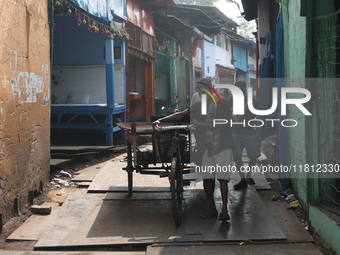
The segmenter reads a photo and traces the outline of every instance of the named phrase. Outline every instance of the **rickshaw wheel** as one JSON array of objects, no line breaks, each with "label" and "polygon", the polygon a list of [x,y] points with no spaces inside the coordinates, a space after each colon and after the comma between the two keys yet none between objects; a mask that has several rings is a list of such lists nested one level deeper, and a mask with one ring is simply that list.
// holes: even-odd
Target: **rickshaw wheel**
[{"label": "rickshaw wheel", "polygon": [[130,197],[132,196],[133,186],[133,172],[132,159],[131,144],[129,141],[127,148],[127,164],[128,182],[128,193]]},{"label": "rickshaw wheel", "polygon": [[171,167],[170,184],[171,195],[172,203],[172,207],[173,217],[175,222],[177,226],[180,225],[182,216],[182,211],[183,189],[183,178],[180,164],[177,157],[174,157],[172,161]]}]

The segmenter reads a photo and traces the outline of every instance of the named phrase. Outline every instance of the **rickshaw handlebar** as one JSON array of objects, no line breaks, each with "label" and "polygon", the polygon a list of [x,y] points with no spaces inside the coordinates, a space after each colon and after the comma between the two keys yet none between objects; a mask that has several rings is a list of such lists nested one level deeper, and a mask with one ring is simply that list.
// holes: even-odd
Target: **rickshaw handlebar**
[{"label": "rickshaw handlebar", "polygon": [[190,129],[193,125],[194,124],[188,125],[178,125],[174,126],[160,127],[157,123],[155,126],[155,130],[158,131],[174,130],[184,129],[186,130],[190,130]]}]

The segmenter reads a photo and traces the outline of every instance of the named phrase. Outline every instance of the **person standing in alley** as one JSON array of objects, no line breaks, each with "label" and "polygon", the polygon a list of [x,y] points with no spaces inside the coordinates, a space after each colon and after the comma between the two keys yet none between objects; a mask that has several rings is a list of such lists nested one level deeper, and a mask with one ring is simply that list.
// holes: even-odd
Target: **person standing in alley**
[{"label": "person standing in alley", "polygon": [[[248,184],[252,185],[256,184],[253,178],[251,178],[251,173],[250,169],[255,166],[258,158],[261,154],[260,145],[258,141],[258,137],[255,128],[247,126],[248,121],[257,117],[249,111],[247,104],[245,104],[245,111],[244,115],[233,116],[233,122],[241,122],[245,121],[246,125],[234,125],[232,128],[233,152],[233,156],[235,161],[236,167],[241,177],[241,181],[233,186],[235,190],[246,188]],[[240,170],[244,164],[242,160],[242,154],[244,149],[246,149],[246,153],[250,160],[249,161],[247,174]],[[234,84],[243,91],[244,97],[247,94],[246,89],[246,83],[243,81],[238,81]],[[223,95],[228,97],[229,104],[232,108],[233,104],[233,98],[228,91],[224,91]],[[256,109],[258,109],[258,101],[253,97],[253,104]]]},{"label": "person standing in alley", "polygon": [[[206,78],[201,78],[198,82],[198,91],[201,99],[204,93],[207,99],[207,114],[203,121],[201,117],[201,102],[197,102],[187,109],[183,111],[165,117],[158,120],[153,123],[155,125],[167,121],[177,121],[190,114],[192,122],[195,126],[201,130],[203,136],[198,136],[201,144],[204,143],[204,151],[202,159],[202,167],[211,167],[224,166],[226,167],[233,166],[233,157],[232,146],[231,129],[229,125],[213,125],[213,119],[231,119],[232,117],[228,102],[225,98],[221,97],[221,104],[215,104],[214,99],[207,94],[206,89],[200,89],[201,86],[207,85],[211,87],[211,80]],[[231,171],[223,172],[214,171],[216,172],[203,172],[203,183],[205,192],[209,203],[210,209],[208,212],[201,215],[202,220],[218,216],[218,212],[214,200],[214,186],[215,178],[219,179],[222,201],[222,209],[219,216],[219,221],[226,221],[230,219],[227,206],[228,200],[228,182],[230,181]]]}]

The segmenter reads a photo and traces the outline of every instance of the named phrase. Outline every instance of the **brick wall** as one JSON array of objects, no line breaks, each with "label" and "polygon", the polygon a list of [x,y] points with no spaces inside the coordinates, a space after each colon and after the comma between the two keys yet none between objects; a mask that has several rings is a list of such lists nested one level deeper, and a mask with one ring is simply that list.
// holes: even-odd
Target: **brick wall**
[{"label": "brick wall", "polygon": [[27,203],[28,191],[38,189],[40,180],[48,181],[50,150],[50,119],[49,115],[50,109],[50,32],[48,20],[47,0],[24,0],[18,1],[4,0],[0,9],[0,22],[1,26],[0,41],[0,211],[3,215],[5,222],[12,215],[14,199],[18,197],[19,203],[21,207]]}]

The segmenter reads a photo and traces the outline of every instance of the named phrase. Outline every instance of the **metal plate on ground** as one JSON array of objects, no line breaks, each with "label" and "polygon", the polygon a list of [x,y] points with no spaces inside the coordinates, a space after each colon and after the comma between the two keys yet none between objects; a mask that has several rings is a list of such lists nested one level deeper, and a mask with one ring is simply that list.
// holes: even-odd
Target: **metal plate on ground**
[{"label": "metal plate on ground", "polygon": [[295,213],[291,210],[287,209],[288,202],[284,200],[278,201],[271,201],[272,195],[277,196],[279,192],[274,190],[270,191],[262,191],[258,192],[259,195],[264,203],[268,209],[268,213],[272,216],[278,225],[286,236],[288,241],[293,242],[314,242],[313,237],[309,233],[309,232],[305,230],[306,224],[301,222]]},{"label": "metal plate on ground", "polygon": [[5,240],[8,241],[19,241],[17,240],[26,241],[38,241],[44,232],[53,221],[54,221],[58,214],[61,209],[61,207],[55,202],[46,202],[42,205],[45,206],[51,206],[52,208],[51,214],[47,215],[32,215],[18,228]]},{"label": "metal plate on ground", "polygon": [[[229,184],[229,192],[228,207],[231,220],[222,224],[216,217],[204,220],[200,218],[201,214],[208,210],[208,204],[204,190],[189,190],[184,193],[185,202],[185,234],[202,234],[203,241],[230,241],[253,240],[286,240],[286,237],[269,213],[266,207],[254,188],[249,186],[246,190],[234,191]],[[219,190],[215,189],[215,200],[218,211],[221,207],[221,199]]]},{"label": "metal plate on ground", "polygon": [[58,216],[45,232],[34,248],[62,247],[89,246],[119,244],[134,244],[185,241],[202,240],[201,235],[196,235],[184,236],[184,229],[176,227],[173,220],[171,206],[171,201],[103,201],[104,194],[70,194]]},{"label": "metal plate on ground", "polygon": [[279,244],[265,244],[237,245],[212,245],[182,246],[148,246],[147,250],[146,255],[168,255],[179,254],[192,255],[203,254],[226,255],[224,254],[233,255],[259,255],[257,254],[266,255],[288,255],[286,254],[303,255],[307,254],[310,255],[322,255],[323,253],[318,250],[313,244],[307,243],[289,243]]},{"label": "metal plate on ground", "polygon": [[93,150],[102,151],[114,148],[114,146],[50,146],[50,150],[53,151],[74,151],[89,150]]},{"label": "metal plate on ground", "polygon": [[[72,179],[72,181],[79,182],[77,181],[86,182],[92,182],[95,177],[99,172],[109,161],[105,161],[107,162],[103,162],[77,171]],[[112,161],[111,159],[110,161]]]},{"label": "metal plate on ground", "polygon": [[63,163],[69,162],[72,160],[70,159],[50,159],[50,166],[56,166]]},{"label": "metal plate on ground", "polygon": [[80,251],[59,251],[61,252],[55,251],[48,251],[48,254],[45,250],[45,252],[41,251],[0,251],[0,255],[47,255],[45,254],[54,255],[143,255],[147,254],[143,251],[139,252],[118,251],[120,252],[104,252],[106,251],[100,252],[96,252],[90,251],[92,252]]},{"label": "metal plate on ground", "polygon": [[[264,174],[257,172],[255,172],[250,176],[254,179],[255,183],[254,188],[257,190],[270,190],[271,188]],[[241,179],[240,175],[237,173],[232,173],[231,179],[236,183],[240,181]]]},{"label": "metal plate on ground", "polygon": [[[264,174],[256,172],[252,173],[252,178],[254,179],[255,183],[254,187],[255,187],[256,190],[270,190],[271,188]],[[192,169],[191,171],[193,172],[186,174],[183,175],[183,179],[189,181],[195,181],[197,182],[202,181],[202,174],[194,172],[196,170]],[[233,183],[236,183],[240,181],[242,179],[241,178],[238,173],[232,173],[231,178]]]},{"label": "metal plate on ground", "polygon": [[91,182],[78,182],[78,186],[77,184],[78,188],[88,188],[91,184]]},{"label": "metal plate on ground", "polygon": [[127,194],[129,193],[120,193],[116,192],[112,193],[111,192],[106,194],[103,200],[106,201],[106,200],[111,201],[144,201],[163,200],[171,200],[171,195],[168,191],[168,193],[164,192],[160,193],[134,193],[133,194],[131,197]]},{"label": "metal plate on ground", "polygon": [[77,151],[82,150],[91,149],[91,146],[50,146],[50,150],[53,151]]},{"label": "metal plate on ground", "polygon": [[[125,154],[122,155],[117,157],[113,160],[115,161],[110,161],[101,169],[92,182],[89,188],[88,187],[88,192],[111,192],[118,191],[120,192],[128,190],[127,185],[128,185],[127,172],[121,169],[126,167],[127,164],[126,161],[120,162],[125,158]],[[167,177],[161,178],[157,175],[152,175],[140,174],[133,171],[133,191],[169,191],[170,183],[169,185],[169,180]]]}]

